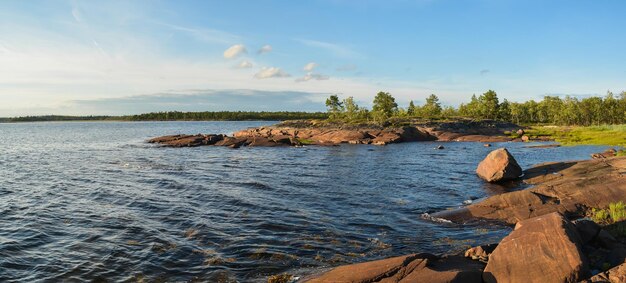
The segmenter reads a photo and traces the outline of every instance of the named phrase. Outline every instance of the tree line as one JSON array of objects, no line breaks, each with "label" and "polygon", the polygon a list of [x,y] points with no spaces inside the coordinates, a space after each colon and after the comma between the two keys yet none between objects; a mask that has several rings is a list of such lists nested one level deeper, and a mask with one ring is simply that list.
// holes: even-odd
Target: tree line
[{"label": "tree line", "polygon": [[387,92],[378,92],[373,101],[373,106],[371,110],[357,105],[352,96],[342,100],[336,95],[331,95],[326,101],[329,119],[347,122],[363,122],[367,121],[382,122],[390,118],[414,118],[441,119],[457,117],[464,117],[478,119],[487,119],[505,121],[520,124],[536,124],[541,123],[559,125],[580,125],[585,126],[607,124],[626,124],[626,91],[616,95],[609,91],[605,97],[594,96],[585,98],[550,96],[546,96],[540,101],[531,100],[524,102],[511,102],[506,99],[500,101],[495,91],[490,90],[478,96],[473,94],[469,102],[460,104],[458,108],[447,106],[442,106],[437,96],[432,94],[426,99],[424,104],[417,106],[411,100],[407,108],[399,107],[392,95]]},{"label": "tree line", "polygon": [[323,112],[291,112],[287,111],[269,112],[230,111],[222,111],[212,112],[208,111],[204,112],[184,112],[173,111],[169,112],[157,112],[126,116],[122,116],[120,120],[137,121],[168,121],[172,120],[189,121],[235,121],[258,120],[270,120],[268,121],[285,120],[312,119],[324,119],[328,118],[328,114]]},{"label": "tree line", "polygon": [[30,116],[7,118],[0,118],[0,122],[27,122],[50,121],[102,121],[106,120],[117,121],[231,121],[264,120],[270,121],[285,120],[310,119],[324,119],[328,118],[328,114],[324,112],[292,112],[288,111],[264,112],[241,111],[195,112],[188,112],[171,111],[167,112],[154,112],[135,115],[115,116],[70,116],[54,115]]}]

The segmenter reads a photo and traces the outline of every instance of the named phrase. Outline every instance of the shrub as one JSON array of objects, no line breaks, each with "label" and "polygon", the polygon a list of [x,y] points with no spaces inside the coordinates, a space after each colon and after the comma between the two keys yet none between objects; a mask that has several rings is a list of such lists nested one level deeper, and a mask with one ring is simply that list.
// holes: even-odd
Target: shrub
[{"label": "shrub", "polygon": [[613,203],[609,204],[609,212],[612,222],[618,222],[622,220],[626,219],[626,204],[620,201],[621,202]]},{"label": "shrub", "polygon": [[595,222],[601,224],[612,224],[626,219],[626,204],[621,201],[619,202],[609,204],[608,208],[603,209],[597,208],[593,208],[591,211],[590,218]]}]

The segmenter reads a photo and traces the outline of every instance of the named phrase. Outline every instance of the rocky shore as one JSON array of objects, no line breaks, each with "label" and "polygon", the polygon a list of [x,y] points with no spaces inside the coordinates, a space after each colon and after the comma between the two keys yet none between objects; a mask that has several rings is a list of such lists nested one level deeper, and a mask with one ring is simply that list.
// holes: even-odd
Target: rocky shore
[{"label": "rocky shore", "polygon": [[482,121],[462,120],[450,122],[404,122],[396,124],[382,125],[356,125],[334,124],[313,120],[287,121],[273,126],[244,129],[229,136],[220,134],[174,135],[152,138],[148,142],[173,147],[190,147],[211,145],[238,148],[244,146],[264,146],[268,147],[277,146],[328,145],[335,145],[344,143],[382,145],[394,143],[422,141],[465,141],[486,142],[525,141],[529,139],[517,125],[486,120]]},{"label": "rocky shore", "polygon": [[[514,225],[514,230],[499,243],[474,247],[461,254],[439,256],[425,253],[408,255],[375,261],[337,267],[327,272],[304,278],[300,282],[516,282],[626,282],[626,231],[620,222],[603,227],[584,217],[594,208],[603,208],[619,201],[626,201],[626,157],[609,157],[590,160],[541,164],[524,171],[520,181],[533,187],[490,197],[480,202],[460,209],[437,213],[432,216],[462,223],[473,221],[495,221],[508,225]],[[478,166],[477,173],[487,181],[498,181],[517,177],[521,172],[516,171],[519,166],[506,150],[500,149],[493,152]]]}]

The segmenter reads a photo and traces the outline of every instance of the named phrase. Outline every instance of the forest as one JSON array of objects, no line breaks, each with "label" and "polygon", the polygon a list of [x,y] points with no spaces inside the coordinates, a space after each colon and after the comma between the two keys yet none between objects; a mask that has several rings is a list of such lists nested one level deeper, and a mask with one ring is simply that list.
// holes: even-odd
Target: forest
[{"label": "forest", "polygon": [[380,91],[374,98],[371,110],[358,105],[352,96],[341,100],[337,95],[331,95],[326,101],[327,112],[291,112],[287,111],[269,112],[236,111],[198,112],[182,112],[178,111],[156,112],[135,115],[115,116],[63,116],[55,115],[0,118],[0,122],[72,121],[100,121],[104,120],[117,121],[230,121],[263,120],[271,121],[307,119],[329,119],[335,121],[349,123],[376,122],[380,123],[392,118],[448,119],[453,118],[464,118],[497,120],[529,125],[534,124],[569,125],[578,125],[582,126],[626,124],[626,91],[616,95],[611,92],[602,97],[596,96],[581,98],[566,96],[562,98],[558,96],[546,96],[540,101],[531,100],[524,102],[511,102],[506,99],[500,100],[496,92],[490,90],[478,96],[472,95],[468,102],[460,104],[457,108],[450,106],[443,106],[435,94],[431,94],[422,105],[416,105],[411,100],[406,108],[400,107],[390,93]]},{"label": "forest", "polygon": [[490,90],[478,96],[473,95],[469,102],[460,104],[458,108],[447,106],[442,106],[437,96],[432,94],[426,99],[424,104],[417,106],[411,101],[406,108],[399,107],[392,95],[387,92],[379,92],[374,98],[372,111],[357,105],[352,96],[341,100],[337,95],[331,95],[326,101],[326,106],[331,120],[343,121],[352,123],[368,121],[381,122],[391,118],[420,118],[429,119],[468,118],[497,120],[523,124],[581,125],[579,126],[622,124],[626,123],[626,91],[616,95],[609,91],[604,97],[593,96],[582,98],[567,96],[563,98],[556,96],[546,96],[540,101],[531,100],[524,102],[511,102],[506,99],[500,101],[495,91]]}]

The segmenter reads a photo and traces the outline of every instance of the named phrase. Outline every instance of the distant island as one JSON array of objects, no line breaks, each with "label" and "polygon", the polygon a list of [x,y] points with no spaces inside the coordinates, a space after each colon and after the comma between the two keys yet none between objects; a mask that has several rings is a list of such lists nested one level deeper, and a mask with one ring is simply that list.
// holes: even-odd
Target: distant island
[{"label": "distant island", "polygon": [[251,111],[220,111],[212,112],[208,111],[200,112],[190,112],[169,111],[165,112],[156,112],[134,115],[112,116],[78,116],[56,115],[28,116],[5,118],[0,118],[0,123],[28,122],[65,121],[249,121],[253,120],[264,121],[290,120],[305,119],[324,119],[328,118],[328,114],[323,112],[299,112],[283,111],[269,112],[263,111],[259,112]]}]

